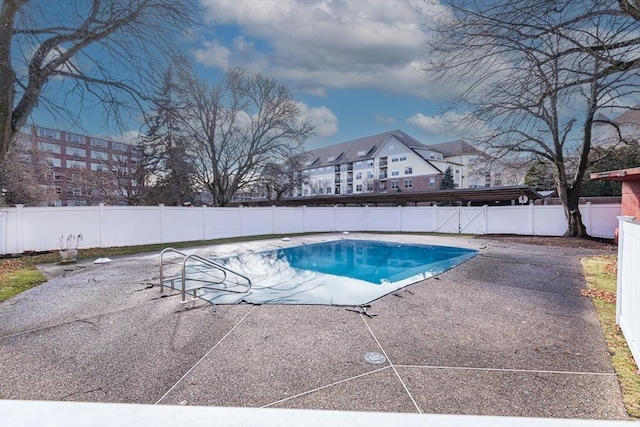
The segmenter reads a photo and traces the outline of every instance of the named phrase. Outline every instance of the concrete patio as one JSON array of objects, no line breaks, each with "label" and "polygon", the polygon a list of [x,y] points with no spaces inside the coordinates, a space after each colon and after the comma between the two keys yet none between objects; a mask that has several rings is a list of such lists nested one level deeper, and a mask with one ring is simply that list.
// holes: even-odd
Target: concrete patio
[{"label": "concrete patio", "polygon": [[[69,266],[49,265],[41,267],[51,280],[0,305],[0,399],[141,403],[148,404],[320,409],[359,411],[623,420],[628,419],[592,302],[578,293],[585,286],[579,258],[599,253],[591,250],[558,248],[449,237],[353,233],[348,237],[446,245],[476,248],[488,244],[476,257],[438,276],[410,286],[372,302],[365,315],[353,307],[274,305],[210,305],[204,302],[182,305],[177,294],[161,297],[158,288],[158,253],[116,258],[110,264],[97,265],[85,260]],[[193,249],[197,254],[214,255],[341,238],[337,233],[293,238],[289,243],[277,240]],[[378,366],[363,360],[367,352],[383,353],[388,361]]]}]

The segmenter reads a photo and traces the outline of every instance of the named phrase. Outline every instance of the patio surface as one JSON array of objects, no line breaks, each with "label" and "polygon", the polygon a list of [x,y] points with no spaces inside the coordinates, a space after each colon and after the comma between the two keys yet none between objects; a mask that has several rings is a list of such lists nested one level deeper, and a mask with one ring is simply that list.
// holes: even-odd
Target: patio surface
[{"label": "patio surface", "polygon": [[[158,253],[116,258],[109,264],[97,265],[85,260],[72,265],[48,265],[41,267],[51,280],[0,305],[0,399],[144,403],[149,404],[323,409],[360,411],[627,420],[619,388],[591,300],[578,294],[585,286],[579,257],[602,253],[591,250],[547,247],[451,237],[352,233],[348,237],[478,248],[483,244],[489,245],[474,258],[438,276],[407,287],[372,302],[365,315],[350,307],[277,305],[211,305],[201,300],[183,306],[177,293],[161,298],[158,286]],[[295,237],[289,242],[275,240],[200,248],[189,251],[209,256],[343,238],[341,234]],[[381,352],[388,360],[379,366],[367,363],[363,357],[368,352]]]}]

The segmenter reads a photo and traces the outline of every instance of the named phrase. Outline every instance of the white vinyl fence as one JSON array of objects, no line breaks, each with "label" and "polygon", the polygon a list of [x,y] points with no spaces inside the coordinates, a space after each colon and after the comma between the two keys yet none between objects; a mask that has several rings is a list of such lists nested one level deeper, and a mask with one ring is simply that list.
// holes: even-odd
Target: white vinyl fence
[{"label": "white vinyl fence", "polygon": [[640,222],[632,222],[633,217],[620,217],[620,230],[618,252],[618,261],[616,323],[620,325],[622,331],[638,366],[640,369]]},{"label": "white vinyl fence", "polygon": [[[427,207],[263,207],[209,208],[151,206],[147,207],[113,206],[29,208],[20,206],[0,210],[0,254],[7,254],[58,249],[59,236],[82,233],[84,237],[79,248],[125,246],[269,234],[283,234],[307,232],[351,231],[428,232],[481,234],[562,235],[567,227],[562,206],[539,206]],[[586,205],[580,207],[587,230],[592,236],[612,238],[618,223],[620,204]]]}]

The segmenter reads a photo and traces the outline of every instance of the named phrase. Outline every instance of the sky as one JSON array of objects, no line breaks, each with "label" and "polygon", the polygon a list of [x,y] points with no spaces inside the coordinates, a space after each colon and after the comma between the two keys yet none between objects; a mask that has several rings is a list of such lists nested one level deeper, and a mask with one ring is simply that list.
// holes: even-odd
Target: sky
[{"label": "sky", "polygon": [[[197,0],[201,9],[201,24],[188,32],[193,36],[183,47],[200,77],[216,85],[230,67],[241,67],[270,76],[290,88],[303,116],[315,123],[315,134],[305,145],[311,149],[397,129],[402,130],[426,144],[448,141],[460,138],[451,125],[460,116],[443,110],[444,101],[452,89],[441,83],[430,81],[421,69],[428,59],[426,41],[429,35],[424,25],[432,17],[443,13],[443,7],[435,0]],[[86,112],[82,131],[95,135],[115,137],[110,130],[93,126],[98,121]],[[54,117],[46,111],[36,111],[31,119],[41,125],[60,128]],[[132,123],[130,135],[136,134],[140,124]]]},{"label": "sky", "polygon": [[427,144],[458,139],[448,123],[456,115],[442,111],[446,90],[440,83],[429,82],[421,68],[427,59],[425,43],[428,36],[423,25],[430,15],[443,12],[439,4],[420,0],[304,0],[201,0],[204,23],[195,46],[189,52],[201,75],[212,77],[235,65],[265,74],[287,85],[300,103],[301,112],[316,124],[315,135],[307,144],[310,148],[338,143],[399,128]]}]

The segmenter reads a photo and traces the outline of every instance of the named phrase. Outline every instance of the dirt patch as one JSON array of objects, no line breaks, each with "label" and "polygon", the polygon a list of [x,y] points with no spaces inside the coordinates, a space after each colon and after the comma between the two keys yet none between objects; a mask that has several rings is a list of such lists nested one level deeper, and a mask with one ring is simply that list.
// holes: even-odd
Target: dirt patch
[{"label": "dirt patch", "polygon": [[571,237],[541,236],[502,235],[487,234],[477,237],[489,240],[499,241],[512,243],[529,244],[545,246],[562,247],[611,251],[617,251],[617,246],[612,239],[586,239]]}]

